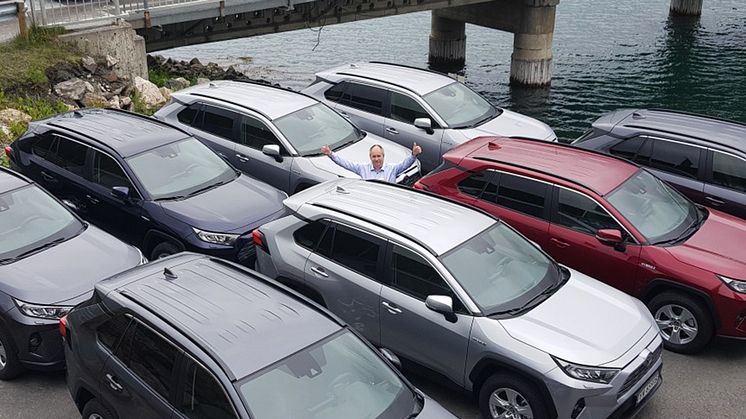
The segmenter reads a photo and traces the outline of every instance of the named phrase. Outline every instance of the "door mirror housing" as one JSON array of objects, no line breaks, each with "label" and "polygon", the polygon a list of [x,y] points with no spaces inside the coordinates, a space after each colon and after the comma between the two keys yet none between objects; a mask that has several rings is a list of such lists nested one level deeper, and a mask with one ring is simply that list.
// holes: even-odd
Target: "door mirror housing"
[{"label": "door mirror housing", "polygon": [[384,357],[400,371],[402,367],[400,359],[392,352],[389,349],[385,348],[380,348],[379,350]]},{"label": "door mirror housing", "polygon": [[425,130],[428,134],[433,134],[434,132],[433,128],[432,127],[432,122],[430,118],[416,118],[414,121],[414,126],[421,129]]},{"label": "door mirror housing", "polygon": [[427,308],[436,312],[441,313],[447,315],[454,313],[453,306],[453,301],[450,296],[438,295],[429,295],[426,299],[425,304]]},{"label": "door mirror housing", "polygon": [[113,186],[111,192],[112,196],[126,202],[130,201],[129,200],[129,188],[124,186]]},{"label": "door mirror housing", "polygon": [[267,144],[262,147],[262,153],[266,155],[274,157],[277,162],[279,162],[283,161],[280,150],[280,146],[275,144]]},{"label": "door mirror housing", "polygon": [[601,229],[597,231],[595,238],[596,237],[601,243],[609,245],[615,245],[621,243],[623,240],[622,234],[619,230],[615,229]]}]

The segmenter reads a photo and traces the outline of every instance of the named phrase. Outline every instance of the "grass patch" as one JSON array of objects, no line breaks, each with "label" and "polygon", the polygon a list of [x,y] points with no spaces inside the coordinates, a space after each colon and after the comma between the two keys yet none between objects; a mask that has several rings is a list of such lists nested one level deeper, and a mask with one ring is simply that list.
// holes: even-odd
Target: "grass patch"
[{"label": "grass patch", "polygon": [[[169,73],[157,68],[153,68],[148,70],[148,75],[149,81],[155,84],[156,86],[161,87],[165,86],[165,83],[170,80],[175,78],[184,77],[180,75],[175,73]],[[195,85],[197,79],[187,78],[191,85]]]}]

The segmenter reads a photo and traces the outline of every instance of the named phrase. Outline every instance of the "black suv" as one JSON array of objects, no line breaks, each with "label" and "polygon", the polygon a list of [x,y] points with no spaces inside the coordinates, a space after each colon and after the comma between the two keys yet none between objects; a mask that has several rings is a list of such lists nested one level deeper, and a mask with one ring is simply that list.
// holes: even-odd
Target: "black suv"
[{"label": "black suv", "polygon": [[240,173],[198,140],[187,133],[164,122],[132,113],[117,110],[85,109],[59,115],[31,123],[27,132],[14,143],[9,151],[10,165],[34,179],[55,195],[69,203],[83,216],[122,238],[140,247],[151,260],[184,250],[202,252],[252,265],[255,257],[251,231],[259,225],[283,215],[282,201],[287,195],[283,192]]},{"label": "black suv", "polygon": [[746,219],[746,124],[678,111],[651,109],[621,109],[602,116],[592,124],[592,128],[572,143],[577,147],[605,152],[628,159],[651,169],[657,176],[666,181],[696,202]]},{"label": "black suv", "polygon": [[[70,310],[72,306],[90,297],[94,284],[107,277],[145,262],[140,252],[135,248],[84,222],[53,197],[22,175],[0,167],[0,381],[16,377],[24,368],[41,369],[61,368],[64,362],[60,335],[58,329],[58,319]],[[85,257],[86,263],[76,263]]]},{"label": "black suv", "polygon": [[333,315],[276,282],[231,262],[190,253],[182,253],[121,274],[97,285],[92,299],[78,306],[60,321],[68,367],[67,380],[72,397],[85,418],[111,419],[118,418],[158,419],[165,418],[216,419],[241,418],[398,418],[455,418],[414,388],[376,351]]}]

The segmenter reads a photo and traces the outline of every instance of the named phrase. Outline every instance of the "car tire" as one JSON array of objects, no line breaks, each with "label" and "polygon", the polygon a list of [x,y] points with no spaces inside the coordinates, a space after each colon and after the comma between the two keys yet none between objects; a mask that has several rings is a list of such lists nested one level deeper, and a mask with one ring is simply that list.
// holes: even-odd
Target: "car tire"
[{"label": "car tire", "polygon": [[667,291],[657,295],[649,301],[648,306],[660,329],[666,349],[680,353],[689,354],[701,351],[712,339],[714,334],[714,326],[712,317],[706,306],[695,298],[680,292]]},{"label": "car tire", "polygon": [[17,377],[24,369],[18,358],[17,350],[13,341],[8,332],[0,325],[0,380],[6,381]]},{"label": "car tire", "polygon": [[86,403],[82,413],[82,419],[116,419],[109,409],[102,405],[98,400],[94,398]]},{"label": "car tire", "polygon": [[180,252],[180,250],[177,246],[172,243],[168,242],[161,242],[153,248],[150,256],[150,260],[155,260],[160,259],[173,254]]},{"label": "car tire", "polygon": [[[479,395],[479,408],[483,419],[494,419],[500,417],[511,417],[531,419],[549,419],[546,402],[538,389],[529,381],[519,375],[508,373],[499,373],[489,377],[481,387]],[[505,415],[506,411],[514,413],[514,416]]]}]

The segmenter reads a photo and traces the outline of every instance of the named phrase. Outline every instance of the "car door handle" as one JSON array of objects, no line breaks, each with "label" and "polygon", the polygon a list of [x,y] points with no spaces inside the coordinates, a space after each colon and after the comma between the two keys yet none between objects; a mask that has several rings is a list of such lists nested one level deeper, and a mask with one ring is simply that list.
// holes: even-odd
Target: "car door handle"
[{"label": "car door handle", "polygon": [[555,238],[551,238],[550,241],[555,244],[555,246],[559,247],[560,248],[565,248],[570,246],[570,244],[561,240]]},{"label": "car door handle", "polygon": [[324,268],[320,267],[311,267],[311,271],[320,276],[327,278],[329,275],[325,272]]},{"label": "car door handle", "polygon": [[249,158],[246,156],[242,154],[236,154],[236,156],[239,160],[240,161],[244,163],[249,161]]},{"label": "car door handle", "polygon": [[44,171],[42,171],[41,174],[42,178],[47,181],[50,182],[57,182],[56,178],[50,175]]},{"label": "car door handle", "polygon": [[711,196],[706,196],[705,198],[708,202],[714,206],[720,206],[724,204],[725,204],[725,202]]},{"label": "car door handle", "polygon": [[383,301],[382,304],[389,312],[390,313],[395,315],[399,314],[403,311],[397,307],[397,306],[386,301]]},{"label": "car door handle", "polygon": [[343,111],[339,111],[339,114],[345,118],[348,119],[350,119],[350,117],[347,113]]},{"label": "car door handle", "polygon": [[98,204],[100,202],[99,199],[96,198],[88,194],[86,197],[92,204]]},{"label": "car door handle", "polygon": [[106,374],[107,383],[111,390],[115,391],[116,392],[122,392],[123,390],[123,386],[117,382],[116,378],[111,374]]},{"label": "car door handle", "polygon": [[399,133],[396,129],[391,127],[387,127],[386,130],[388,133],[398,135]]},{"label": "car door handle", "polygon": [[224,159],[228,159],[228,157],[225,153],[219,152],[216,153],[220,156],[220,157]]}]

